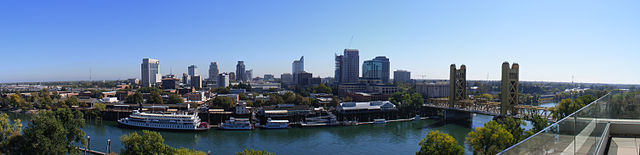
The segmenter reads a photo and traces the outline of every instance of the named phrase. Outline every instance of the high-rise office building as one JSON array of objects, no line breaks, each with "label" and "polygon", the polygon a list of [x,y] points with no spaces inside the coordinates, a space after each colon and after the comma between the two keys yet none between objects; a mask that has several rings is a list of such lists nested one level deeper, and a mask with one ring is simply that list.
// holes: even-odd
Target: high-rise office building
[{"label": "high-rise office building", "polygon": [[161,84],[162,89],[175,89],[179,88],[179,82],[180,80],[176,78],[172,77],[166,77],[168,78],[163,78],[162,81],[162,86]]},{"label": "high-rise office building", "polygon": [[193,77],[197,75],[198,75],[197,66],[193,65],[190,65],[188,68],[188,72],[189,76]]},{"label": "high-rise office building", "polygon": [[398,83],[403,82],[401,83],[406,83],[411,82],[411,73],[409,71],[401,70],[397,70],[395,71],[394,72],[394,82]]},{"label": "high-rise office building", "polygon": [[253,70],[246,70],[245,75],[246,75],[246,79],[244,79],[248,82],[250,82],[253,78],[252,74],[253,76]]},{"label": "high-rise office building", "polygon": [[235,75],[236,77],[236,81],[241,82],[247,81],[246,80],[246,73],[244,61],[238,61],[237,65],[236,66],[236,71]]},{"label": "high-rise office building", "polygon": [[235,72],[230,72],[228,74],[230,82],[231,81],[237,81]]},{"label": "high-rise office building", "polygon": [[228,87],[229,85],[229,77],[226,73],[222,73],[217,76],[218,77],[217,82],[217,87]]},{"label": "high-rise office building", "polygon": [[343,55],[337,55],[336,53],[335,58],[335,65],[334,80],[334,84],[336,84],[336,85],[341,83],[342,71],[341,69],[343,65],[342,64]]},{"label": "high-rise office building", "polygon": [[380,62],[382,63],[381,79],[383,83],[389,83],[390,73],[390,63],[389,59],[384,56],[378,56],[372,60]]},{"label": "high-rise office building", "polygon": [[195,75],[197,76],[192,76],[191,79],[191,85],[193,88],[200,89],[202,88],[202,77],[199,75]]},{"label": "high-rise office building", "polygon": [[298,73],[304,72],[304,56],[302,56],[299,60],[295,60],[292,64],[292,74],[294,74],[294,75]]},{"label": "high-rise office building", "polygon": [[155,59],[148,58],[144,58],[142,63],[141,66],[141,78],[142,86],[147,87],[154,86],[158,83],[161,82],[161,75],[159,71],[159,60]]},{"label": "high-rise office building", "polygon": [[383,56],[379,56],[371,60],[364,61],[362,68],[363,68],[362,73],[362,77],[366,79],[374,79],[379,80],[384,83],[388,83],[389,81],[389,65],[390,67],[389,59]]},{"label": "high-rise office building", "polygon": [[209,80],[212,81],[213,81],[217,80],[217,76],[221,73],[219,73],[219,68],[217,64],[217,62],[211,62],[211,63],[209,67]]},{"label": "high-rise office building", "polygon": [[359,78],[359,51],[356,49],[344,49],[344,54],[340,56],[336,56],[336,69],[335,73],[337,78],[339,77],[339,80],[337,79],[338,83],[357,83]]},{"label": "high-rise office building", "polygon": [[190,76],[186,73],[183,73],[182,82],[183,84],[188,86],[189,85],[191,81],[189,80],[191,80]]}]

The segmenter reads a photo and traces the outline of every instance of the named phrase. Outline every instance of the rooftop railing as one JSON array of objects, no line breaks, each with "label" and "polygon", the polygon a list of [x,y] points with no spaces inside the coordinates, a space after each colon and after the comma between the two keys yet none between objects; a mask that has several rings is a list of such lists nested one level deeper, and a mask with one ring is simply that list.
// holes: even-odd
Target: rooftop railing
[{"label": "rooftop railing", "polygon": [[541,131],[514,145],[506,149],[499,154],[509,155],[522,154],[534,155],[543,154],[599,154],[602,141],[609,137],[604,134],[608,129],[610,122],[629,122],[640,121],[640,93],[634,92],[614,91],[602,97],[551,125]]}]

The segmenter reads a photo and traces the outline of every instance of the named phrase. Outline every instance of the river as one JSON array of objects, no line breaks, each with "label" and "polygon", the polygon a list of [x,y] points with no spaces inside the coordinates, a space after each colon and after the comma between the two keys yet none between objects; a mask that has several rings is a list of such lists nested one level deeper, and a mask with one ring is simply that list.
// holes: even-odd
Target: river
[{"label": "river", "polygon": [[[491,120],[493,116],[476,114],[472,118],[471,126],[466,125],[450,124],[436,125],[438,121],[429,119],[420,121],[398,122],[376,125],[344,126],[309,128],[294,128],[279,130],[266,130],[258,129],[250,131],[226,131],[213,129],[205,132],[179,132],[159,131],[167,144],[173,147],[182,147],[204,151],[210,151],[214,154],[233,154],[247,148],[262,150],[279,154],[415,154],[419,149],[418,143],[431,130],[439,130],[454,137],[460,144],[464,145],[464,138],[473,128],[480,127],[485,123]],[[83,130],[87,136],[91,136],[91,148],[100,151],[106,151],[106,139],[112,139],[111,146],[114,152],[120,152],[123,147],[119,140],[120,136],[133,132],[140,131],[136,129],[118,128],[115,121],[89,121]],[[11,119],[20,118],[26,127],[29,117],[23,114],[9,113]],[[471,148],[465,144],[465,154],[471,154]]]}]

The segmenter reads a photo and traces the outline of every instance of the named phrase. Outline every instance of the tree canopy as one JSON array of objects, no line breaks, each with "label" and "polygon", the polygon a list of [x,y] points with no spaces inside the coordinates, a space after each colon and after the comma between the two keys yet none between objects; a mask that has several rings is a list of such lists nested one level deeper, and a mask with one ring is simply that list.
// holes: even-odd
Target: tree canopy
[{"label": "tree canopy", "polygon": [[475,131],[469,132],[466,139],[466,143],[470,144],[473,148],[474,154],[496,154],[510,146],[514,140],[513,136],[500,124],[494,121],[490,121],[486,123],[485,122],[484,127],[479,127],[475,129]]},{"label": "tree canopy", "polygon": [[72,154],[78,154],[81,152],[76,149],[73,143],[85,144],[85,140],[84,138],[85,134],[81,129],[85,124],[82,113],[78,111],[72,111],[66,107],[55,111],[42,111],[35,115],[31,121],[30,125],[25,128],[23,133],[24,143],[19,147],[22,153],[29,154],[39,154],[44,152],[52,154],[63,154],[67,153]]},{"label": "tree canopy", "polygon": [[462,146],[458,145],[458,142],[454,138],[449,135],[445,133],[441,133],[438,131],[430,131],[425,138],[420,141],[419,145],[421,146],[420,151],[416,152],[416,155],[461,155],[465,152]]},{"label": "tree canopy", "polygon": [[231,98],[223,96],[218,96],[211,100],[209,106],[212,108],[217,108],[230,109],[234,107],[235,107],[235,101]]},{"label": "tree canopy", "polygon": [[173,104],[184,103],[184,99],[180,96],[177,94],[170,94],[167,102],[169,104]]},{"label": "tree canopy", "polygon": [[141,136],[136,132],[121,136],[120,139],[124,146],[124,148],[121,152],[122,155],[144,155],[148,154],[161,155],[204,155],[204,152],[183,148],[176,149],[164,143],[163,137],[157,132],[143,130]]}]

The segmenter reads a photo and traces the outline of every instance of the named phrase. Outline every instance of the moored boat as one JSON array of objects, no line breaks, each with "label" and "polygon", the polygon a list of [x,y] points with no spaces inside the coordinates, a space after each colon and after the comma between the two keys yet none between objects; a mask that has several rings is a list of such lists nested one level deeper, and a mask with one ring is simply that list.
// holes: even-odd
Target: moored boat
[{"label": "moored boat", "polygon": [[269,129],[282,129],[289,128],[289,121],[287,120],[273,120],[270,118],[269,118],[264,126],[262,126],[262,128]]},{"label": "moored boat", "polygon": [[251,130],[255,128],[248,118],[237,118],[231,117],[230,119],[225,121],[224,123],[220,123],[219,128],[219,129],[228,130]]},{"label": "moored boat", "polygon": [[210,127],[208,123],[202,122],[196,113],[189,114],[185,113],[181,114],[169,114],[151,113],[139,112],[138,110],[134,110],[132,114],[129,117],[120,119],[117,122],[122,125],[130,127],[151,129],[172,130],[195,131],[201,131],[208,130]]}]

